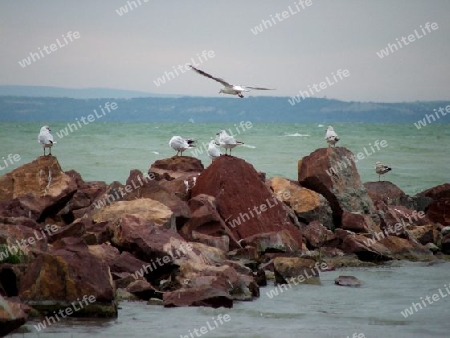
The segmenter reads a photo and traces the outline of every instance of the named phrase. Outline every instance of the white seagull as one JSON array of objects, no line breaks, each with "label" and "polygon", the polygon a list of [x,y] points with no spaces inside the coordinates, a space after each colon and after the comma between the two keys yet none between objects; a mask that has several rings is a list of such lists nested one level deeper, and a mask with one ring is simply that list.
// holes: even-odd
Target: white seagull
[{"label": "white seagull", "polygon": [[217,148],[217,144],[215,140],[211,140],[208,147],[207,152],[208,156],[214,161],[214,160],[224,154]]},{"label": "white seagull", "polygon": [[254,86],[233,85],[220,78],[215,77],[205,72],[190,65],[190,66],[193,70],[199,74],[212,79],[222,84],[225,87],[222,89],[220,89],[219,94],[221,93],[233,95],[237,95],[241,98],[244,98],[243,93],[245,92],[249,92],[249,89],[260,90],[274,90],[273,88],[253,87]]},{"label": "white seagull", "polygon": [[332,126],[328,126],[325,137],[325,139],[329,145],[330,146],[331,144],[335,146],[336,143],[340,140],[338,136],[334,130]]},{"label": "white seagull", "polygon": [[49,154],[47,155],[51,155],[51,147],[58,142],[54,141],[53,142],[53,137],[50,133],[51,130],[49,126],[45,125],[40,130],[40,132],[38,136],[38,141],[42,146],[44,150],[44,156],[46,155],[45,152],[45,148],[49,148]]},{"label": "white seagull", "polygon": [[382,175],[392,170],[393,169],[383,164],[382,162],[378,161],[377,161],[375,166],[375,170],[378,175],[379,175],[379,182],[380,180],[381,175]]},{"label": "white seagull", "polygon": [[231,149],[239,145],[243,145],[245,143],[238,141],[236,141],[234,137],[227,134],[228,133],[224,130],[222,130],[217,133],[217,134],[219,137],[218,141],[220,146],[226,149],[226,154],[224,155],[227,155],[227,149],[230,149],[230,156],[231,154]]},{"label": "white seagull", "polygon": [[177,151],[176,157],[181,151],[181,157],[183,152],[184,151],[189,148],[194,147],[195,147],[194,143],[195,141],[191,139],[185,139],[180,136],[173,136],[169,142],[169,144],[173,149]]}]

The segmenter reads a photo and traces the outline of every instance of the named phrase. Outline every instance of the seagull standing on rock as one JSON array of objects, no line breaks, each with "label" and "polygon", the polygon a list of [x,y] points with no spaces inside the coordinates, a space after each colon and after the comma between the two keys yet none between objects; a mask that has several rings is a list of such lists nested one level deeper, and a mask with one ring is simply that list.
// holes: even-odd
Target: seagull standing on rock
[{"label": "seagull standing on rock", "polygon": [[325,139],[329,145],[329,146],[331,145],[335,146],[336,143],[340,140],[338,136],[334,130],[332,126],[328,126],[325,137]]},{"label": "seagull standing on rock", "polygon": [[236,141],[234,137],[227,134],[226,130],[222,130],[217,133],[219,137],[218,141],[220,146],[226,149],[226,154],[224,155],[227,155],[227,149],[230,149],[230,156],[231,154],[231,149],[239,145],[245,144],[243,142],[237,141]]},{"label": "seagull standing on rock", "polygon": [[208,147],[207,152],[208,156],[214,161],[214,160],[222,155],[223,155],[219,149],[217,148],[217,144],[215,140],[211,140]]},{"label": "seagull standing on rock", "polygon": [[194,147],[195,147],[194,143],[196,142],[195,141],[191,139],[185,139],[180,136],[173,136],[169,142],[169,144],[173,149],[177,151],[176,157],[181,151],[181,157],[184,150]]},{"label": "seagull standing on rock", "polygon": [[51,147],[58,142],[54,141],[53,142],[53,137],[50,133],[51,130],[49,126],[45,125],[40,130],[40,132],[38,136],[38,142],[42,145],[44,152],[44,156],[46,155],[45,152],[45,148],[49,148],[49,154],[47,155],[51,155]]},{"label": "seagull standing on rock", "polygon": [[376,172],[379,176],[379,182],[381,178],[381,175],[385,174],[393,169],[383,164],[382,162],[378,161],[377,161],[375,166],[375,170]]},{"label": "seagull standing on rock", "polygon": [[192,69],[199,74],[212,79],[220,83],[225,87],[219,91],[219,95],[221,93],[240,96],[238,97],[243,98],[244,98],[243,93],[245,92],[249,92],[249,89],[260,90],[274,90],[273,88],[255,87],[251,86],[235,85],[229,83],[221,78],[218,78],[211,75],[205,72],[190,65],[191,70]]}]

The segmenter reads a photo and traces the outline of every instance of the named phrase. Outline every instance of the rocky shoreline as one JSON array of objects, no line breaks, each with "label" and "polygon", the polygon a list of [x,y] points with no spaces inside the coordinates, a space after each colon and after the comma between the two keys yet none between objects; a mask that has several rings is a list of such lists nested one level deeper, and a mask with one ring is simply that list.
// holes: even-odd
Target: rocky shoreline
[{"label": "rocky shoreline", "polygon": [[343,266],[375,265],[392,260],[432,261],[449,258],[450,251],[450,183],[431,188],[415,196],[408,196],[398,187],[387,181],[362,183],[353,161],[343,165],[353,154],[344,147],[318,149],[298,162],[298,181],[277,177],[267,178],[250,164],[234,156],[221,156],[205,168],[198,158],[180,156],[155,161],[146,174],[132,169],[126,183],[85,182],[74,170],[64,172],[54,156],[42,156],[0,177],[0,335],[4,335],[23,325],[30,318],[38,318],[47,326],[68,316],[93,317],[117,317],[118,301],[124,299],[143,300],[168,307],[189,306],[232,307],[235,301],[250,301],[259,297],[259,288],[273,279],[276,284],[288,284],[294,279],[303,283],[320,284],[320,272]]}]

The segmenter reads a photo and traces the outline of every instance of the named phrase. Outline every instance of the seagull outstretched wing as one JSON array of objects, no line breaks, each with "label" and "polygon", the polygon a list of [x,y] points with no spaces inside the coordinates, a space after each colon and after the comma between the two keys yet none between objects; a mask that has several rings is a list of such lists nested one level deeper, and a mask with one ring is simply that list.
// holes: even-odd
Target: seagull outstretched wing
[{"label": "seagull outstretched wing", "polygon": [[212,79],[220,83],[225,86],[230,87],[232,87],[232,85],[221,78],[218,78],[211,75],[201,70],[194,67],[195,66],[190,65],[190,69],[191,67],[195,72],[199,73],[199,74]]}]

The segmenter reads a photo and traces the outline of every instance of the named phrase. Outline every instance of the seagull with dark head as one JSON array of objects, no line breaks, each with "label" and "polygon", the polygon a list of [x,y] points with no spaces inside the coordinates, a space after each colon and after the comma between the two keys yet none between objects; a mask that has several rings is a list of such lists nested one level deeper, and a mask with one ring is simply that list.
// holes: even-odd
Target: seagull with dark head
[{"label": "seagull with dark head", "polygon": [[383,175],[392,170],[393,169],[383,164],[382,162],[378,161],[377,161],[375,166],[375,170],[376,172],[379,176],[379,182],[381,178],[381,175]]},{"label": "seagull with dark head", "polygon": [[275,90],[272,88],[268,88],[252,86],[236,85],[231,84],[221,78],[218,78],[211,75],[201,70],[194,67],[194,66],[190,65],[190,68],[199,74],[214,80],[220,83],[225,87],[221,89],[220,88],[219,94],[221,93],[233,95],[236,95],[243,99],[243,93],[245,92],[249,92],[249,89],[258,90]]},{"label": "seagull with dark head", "polygon": [[40,130],[40,132],[38,136],[38,142],[42,145],[44,152],[44,156],[46,155],[45,152],[45,148],[49,148],[49,154],[47,155],[51,155],[51,147],[58,142],[54,141],[53,140],[53,136],[50,132],[51,130],[49,126],[45,125]]},{"label": "seagull with dark head", "polygon": [[180,136],[173,136],[169,142],[169,144],[173,149],[177,151],[176,157],[181,151],[181,157],[184,150],[194,147],[195,147],[195,141],[191,139],[185,139]]}]

